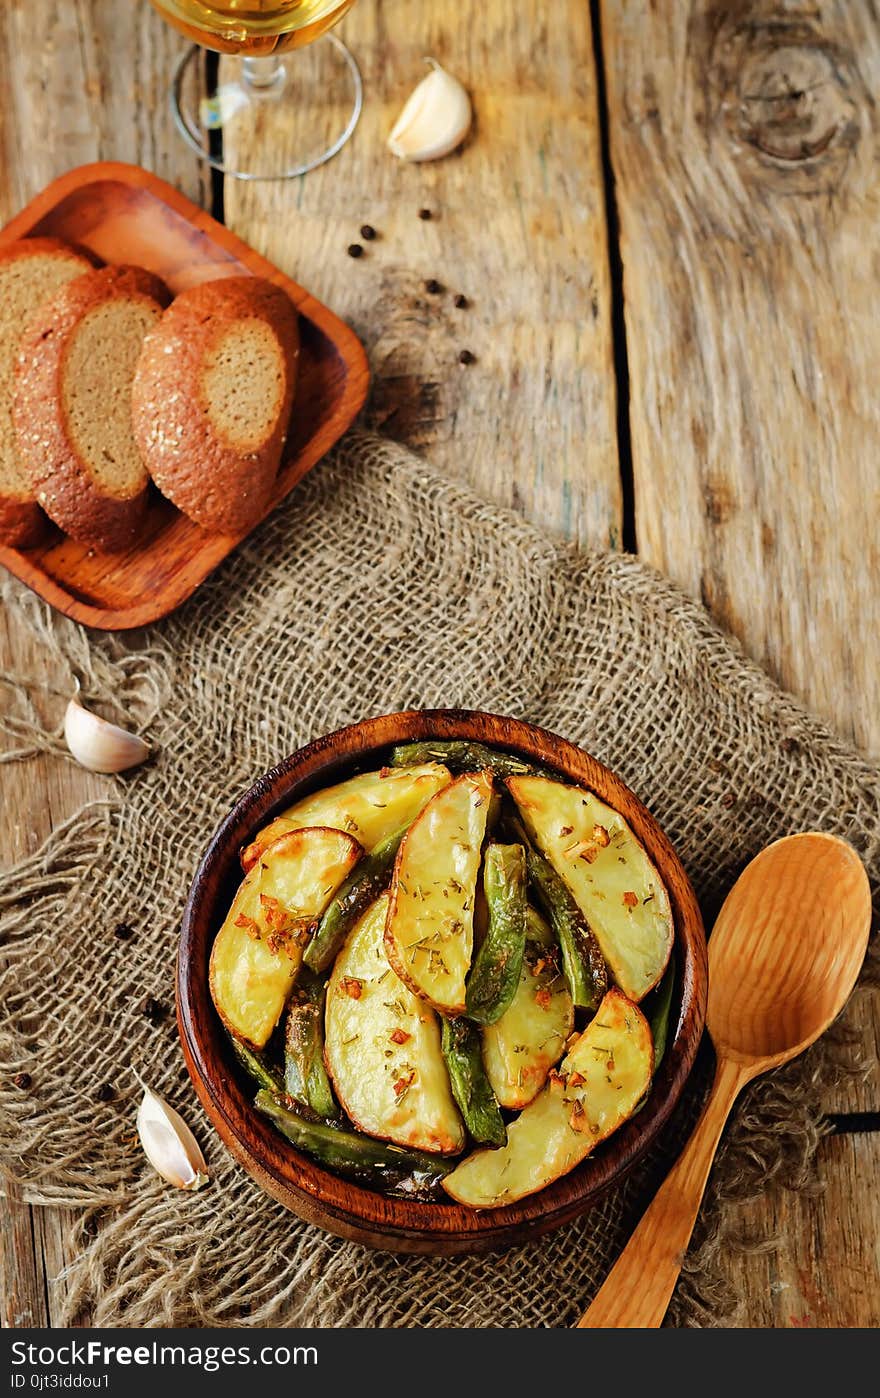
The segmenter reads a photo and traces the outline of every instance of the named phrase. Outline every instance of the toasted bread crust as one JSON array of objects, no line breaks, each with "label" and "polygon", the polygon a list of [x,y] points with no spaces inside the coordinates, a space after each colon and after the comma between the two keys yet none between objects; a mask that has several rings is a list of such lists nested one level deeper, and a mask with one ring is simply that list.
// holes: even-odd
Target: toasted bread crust
[{"label": "toasted bread crust", "polygon": [[[145,341],[133,386],[133,417],[135,433],[146,466],[160,490],[189,517],[210,531],[237,535],[248,531],[266,512],[283,451],[295,388],[298,345],[297,313],[287,294],[266,279],[244,276],[203,283],[180,294]],[[260,320],[272,330],[284,368],[277,412],[262,441],[250,451],[223,438],[206,399],[205,381],[209,359],[222,338],[239,321]]]},{"label": "toasted bread crust", "polygon": [[22,498],[0,492],[0,543],[16,548],[27,549],[38,546],[48,534],[49,526],[46,517],[35,500]]},{"label": "toasted bread crust", "polygon": [[109,551],[119,551],[133,543],[146,510],[148,482],[145,470],[137,492],[129,497],[109,494],[97,481],[73,441],[64,401],[66,357],[77,330],[87,313],[112,299],[141,300],[154,309],[157,320],[171,296],[159,278],[141,268],[115,266],[93,271],[66,285],[39,313],[22,341],[16,378],[14,417],[20,449],[37,497],[47,514],[70,536]]},{"label": "toasted bread crust", "polygon": [[[30,491],[18,492],[0,488],[0,542],[19,548],[31,548],[41,543],[48,533],[48,521]],[[14,262],[35,257],[57,257],[63,262],[73,264],[76,268],[73,275],[78,275],[100,265],[98,258],[86,248],[49,237],[33,237],[13,241],[0,249],[0,269]],[[18,327],[20,332],[26,327]]]}]

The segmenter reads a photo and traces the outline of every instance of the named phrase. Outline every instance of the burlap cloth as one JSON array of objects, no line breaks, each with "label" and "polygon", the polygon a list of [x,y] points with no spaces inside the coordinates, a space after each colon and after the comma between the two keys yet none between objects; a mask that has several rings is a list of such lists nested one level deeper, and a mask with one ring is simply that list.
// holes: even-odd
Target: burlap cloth
[{"label": "burlap cloth", "polygon": [[[486,1258],[416,1259],[368,1251],[308,1227],[267,1198],[229,1157],[201,1114],[183,1067],[171,1013],[178,925],[190,877],[207,839],[236,796],[265,769],[310,738],[362,717],[411,706],[473,706],[527,718],[575,740],[616,769],[647,802],[681,852],[709,921],[738,870],[763,844],[784,833],[815,826],[842,834],[862,853],[876,881],[880,848],[879,773],[777,689],[686,596],[630,556],[578,553],[433,473],[413,455],[370,438],[351,437],[174,617],[150,630],[147,649],[132,653],[122,640],[86,635],[9,582],[6,603],[24,614],[91,699],[132,716],[161,750],[156,761],[108,784],[108,799],[69,821],[41,852],[0,881],[0,925],[6,952],[0,992],[2,1165],[34,1204],[81,1206],[76,1259],[65,1273],[68,1312],[105,1325],[321,1325],[530,1326],[571,1324],[587,1303],[627,1235],[694,1107],[702,1071],[665,1142],[627,1184],[586,1217],[543,1240]],[[670,1317],[678,1324],[731,1324],[738,1310],[716,1264],[721,1247],[764,1244],[732,1232],[726,1203],[759,1192],[770,1179],[809,1188],[823,1084],[853,1066],[840,1026],[804,1059],[749,1091],[728,1133]],[[164,1186],[145,1164],[133,1131],[138,1088],[132,1068],[185,1111],[207,1149],[211,1185],[193,1197]],[[58,736],[46,735],[37,683],[19,674],[0,686],[7,759],[48,747],[66,761]],[[140,1011],[146,995],[168,1008],[157,1024]],[[30,1092],[10,1082],[17,1070],[32,1074]],[[99,1103],[95,1092],[109,1081],[115,1100]],[[129,941],[113,936],[120,920],[135,930]]]}]

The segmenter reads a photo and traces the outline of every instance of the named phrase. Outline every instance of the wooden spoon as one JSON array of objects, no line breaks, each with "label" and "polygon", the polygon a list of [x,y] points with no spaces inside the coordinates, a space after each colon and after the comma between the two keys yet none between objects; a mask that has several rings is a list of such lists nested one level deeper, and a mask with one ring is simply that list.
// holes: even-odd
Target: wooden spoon
[{"label": "wooden spoon", "polygon": [[644,1215],[626,1247],[579,1324],[583,1328],[657,1328],[663,1320],[695,1222],[721,1133],[739,1091],[755,1077],[790,1060],[811,1045],[838,1015],[853,988],[866,951],[871,913],[869,882],[858,856],[846,842],[823,833],[806,833],[781,839],[763,850],[745,869],[724,903],[709,943],[709,987],[706,1025],[718,1055],[715,1078],[706,1106],[684,1151]]}]

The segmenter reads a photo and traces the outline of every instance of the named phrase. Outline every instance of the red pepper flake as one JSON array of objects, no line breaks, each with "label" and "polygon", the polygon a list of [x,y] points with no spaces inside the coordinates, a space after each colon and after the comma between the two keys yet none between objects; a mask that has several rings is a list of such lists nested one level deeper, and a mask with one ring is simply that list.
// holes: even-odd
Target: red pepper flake
[{"label": "red pepper flake", "polygon": [[573,833],[573,827],[569,825],[565,825],[560,828],[559,835],[563,837],[567,836]]},{"label": "red pepper flake", "polygon": [[639,900],[637,894],[631,891],[625,891],[622,899],[624,906],[631,909],[637,907],[639,904]]},{"label": "red pepper flake", "polygon": [[548,1080],[551,1090],[555,1088],[564,1088],[567,1080],[565,1076],[553,1067],[548,1074]]},{"label": "red pepper flake", "polygon": [[355,1000],[360,1000],[362,993],[362,983],[359,979],[351,977],[344,977],[340,983],[340,990],[349,997]]},{"label": "red pepper flake", "polygon": [[595,843],[602,848],[607,847],[610,843],[610,835],[607,829],[600,824],[595,824],[593,828],[592,836]]},{"label": "red pepper flake", "polygon": [[568,1085],[573,1088],[583,1085],[586,1080],[584,1076],[575,1070],[570,1076],[568,1080]]},{"label": "red pepper flake", "polygon": [[397,1100],[400,1101],[412,1085],[415,1079],[415,1070],[412,1070],[407,1074],[402,1075],[393,1085],[393,1091]]},{"label": "red pepper flake", "polygon": [[247,931],[249,936],[255,939],[259,939],[260,935],[258,924],[254,919],[241,912],[234,921],[234,926],[241,928]]},{"label": "red pepper flake", "polygon": [[390,1033],[390,1040],[397,1045],[403,1045],[411,1038],[411,1034],[398,1027]]},{"label": "red pepper flake", "polygon": [[535,977],[539,976],[546,968],[548,964],[547,959],[542,956],[537,959],[531,969],[531,975]]},{"label": "red pepper flake", "polygon": [[545,1010],[550,1006],[551,1000],[551,993],[547,987],[543,987],[535,993],[535,1003],[540,1007]]},{"label": "red pepper flake", "polygon": [[394,775],[396,770],[387,766],[385,766],[380,769],[379,775],[380,779],[385,779]]}]

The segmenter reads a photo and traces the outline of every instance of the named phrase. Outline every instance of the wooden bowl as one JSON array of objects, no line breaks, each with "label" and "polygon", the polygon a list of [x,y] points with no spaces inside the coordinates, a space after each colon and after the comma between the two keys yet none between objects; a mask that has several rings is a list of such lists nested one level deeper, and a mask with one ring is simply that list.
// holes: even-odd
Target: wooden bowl
[{"label": "wooden bowl", "polygon": [[[707,988],[706,942],[698,903],[677,855],[648,811],[614,774],[578,747],[544,730],[513,719],[473,711],[431,710],[404,712],[367,720],[319,739],[284,760],[246,791],[212,838],[196,874],[185,909],[179,950],[177,988],[178,1027],[187,1066],[199,1097],[218,1132],[235,1157],[266,1191],[300,1216],[336,1234],[376,1247],[403,1252],[455,1254],[508,1246],[561,1225],[586,1210],[623,1177],[648,1148],[674,1109],[693,1063],[704,1024]],[[645,1107],[579,1167],[538,1194],[496,1210],[476,1212],[456,1204],[391,1198],[336,1176],[293,1149],[252,1106],[253,1088],[237,1066],[208,993],[208,967],[211,945],[242,876],[238,852],[274,814],[309,792],[342,779],[356,770],[381,767],[392,744],[431,738],[467,738],[494,745],[557,770],[561,776],[593,790],[625,817],[656,865],[668,889],[674,916],[678,972],[667,1051]]]}]

